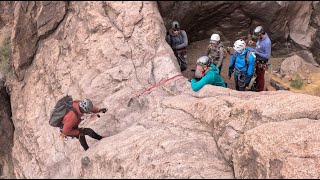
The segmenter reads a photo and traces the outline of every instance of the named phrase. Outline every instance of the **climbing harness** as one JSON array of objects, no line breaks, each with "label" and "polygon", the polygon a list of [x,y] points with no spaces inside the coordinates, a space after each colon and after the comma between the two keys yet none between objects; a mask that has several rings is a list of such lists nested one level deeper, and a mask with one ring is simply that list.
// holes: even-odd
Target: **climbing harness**
[{"label": "climbing harness", "polygon": [[249,90],[251,90],[253,86],[254,83],[256,83],[255,80],[256,82],[257,75],[258,74],[254,73],[252,78],[251,79],[251,80],[247,88]]},{"label": "climbing harness", "polygon": [[181,71],[183,71],[187,69],[187,60],[185,56],[187,55],[185,53],[187,52],[184,52],[184,54],[182,57],[182,53],[183,49],[185,51],[185,49],[186,48],[179,50],[177,50],[177,57],[176,57],[178,61],[178,63],[180,67]]},{"label": "climbing harness", "polygon": [[246,73],[241,73],[238,77],[238,83],[239,87],[245,87],[246,83]]}]

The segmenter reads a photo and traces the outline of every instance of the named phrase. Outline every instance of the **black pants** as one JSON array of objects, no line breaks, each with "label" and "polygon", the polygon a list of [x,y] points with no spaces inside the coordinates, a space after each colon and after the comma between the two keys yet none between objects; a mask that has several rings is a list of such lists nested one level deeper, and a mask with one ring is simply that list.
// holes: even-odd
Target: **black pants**
[{"label": "black pants", "polygon": [[102,136],[99,135],[90,128],[79,128],[80,132],[79,139],[81,146],[85,149],[83,150],[87,150],[90,147],[87,144],[86,140],[85,135],[89,135],[91,137],[95,139],[100,140],[102,139]]},{"label": "black pants", "polygon": [[235,73],[234,75],[235,87],[237,91],[245,91],[246,86],[242,87],[239,86],[239,84],[238,80],[239,82],[238,77]]},{"label": "black pants", "polygon": [[[80,132],[79,136],[74,136],[66,135],[69,137],[75,138],[79,139],[79,141],[81,145],[84,149],[85,150],[87,150],[89,147],[86,141],[85,135],[89,135],[91,137],[95,139],[100,140],[102,139],[102,136],[99,135],[90,128],[77,128]],[[61,129],[60,130],[61,132]]]}]

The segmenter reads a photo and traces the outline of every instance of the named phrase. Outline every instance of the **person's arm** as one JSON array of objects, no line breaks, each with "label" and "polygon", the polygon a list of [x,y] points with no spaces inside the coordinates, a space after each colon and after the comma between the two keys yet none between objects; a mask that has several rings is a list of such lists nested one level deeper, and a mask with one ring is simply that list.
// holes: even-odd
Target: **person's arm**
[{"label": "person's arm", "polygon": [[171,38],[169,33],[167,31],[166,39],[167,43],[171,46],[172,46],[171,43]]},{"label": "person's arm", "polygon": [[235,65],[236,58],[234,54],[234,52],[231,57],[231,59],[229,65],[229,70],[231,66],[232,70],[234,69],[234,65]]},{"label": "person's arm", "polygon": [[265,52],[258,51],[256,54],[257,54],[261,57],[267,59],[269,59],[271,55],[271,43],[272,42],[268,41],[264,44],[263,43],[263,48]]},{"label": "person's arm", "polygon": [[72,128],[75,127],[78,125],[78,120],[75,114],[71,111],[73,114],[63,117],[65,118],[63,127],[62,132],[62,134],[67,135],[74,136],[78,136],[80,134],[79,130],[75,129]]},{"label": "person's arm", "polygon": [[221,65],[222,66],[224,55],[224,51],[223,47],[218,48],[220,49],[219,52],[220,52],[219,57],[219,62],[217,64],[218,69]]},{"label": "person's arm", "polygon": [[93,113],[97,113],[102,112],[104,113],[109,109],[105,108],[99,108],[94,106],[92,112]]},{"label": "person's arm", "polygon": [[187,47],[188,43],[188,40],[186,32],[183,30],[181,30],[181,31],[183,38],[183,42],[185,42],[181,44],[176,46],[175,48],[177,49],[181,49]]},{"label": "person's arm", "polygon": [[198,81],[198,82],[194,79],[191,80],[191,86],[194,91],[198,91],[199,90],[204,86],[207,84],[210,84],[210,81],[213,80],[209,78],[211,77],[206,75],[202,78],[200,78],[202,79]]},{"label": "person's arm", "polygon": [[92,110],[92,113],[98,113],[99,112],[99,108],[94,106]]},{"label": "person's arm", "polygon": [[248,76],[252,76],[254,72],[255,64],[255,57],[254,53],[251,52],[248,59],[248,65],[247,74]]},{"label": "person's arm", "polygon": [[234,54],[236,53],[233,53],[229,64],[228,76],[230,80],[232,74],[234,71],[236,58]]}]

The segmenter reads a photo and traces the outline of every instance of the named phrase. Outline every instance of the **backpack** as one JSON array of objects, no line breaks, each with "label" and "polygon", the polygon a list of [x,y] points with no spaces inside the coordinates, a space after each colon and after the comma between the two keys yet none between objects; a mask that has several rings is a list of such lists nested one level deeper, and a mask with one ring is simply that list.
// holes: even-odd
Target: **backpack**
[{"label": "backpack", "polygon": [[58,100],[58,101],[55,106],[51,111],[50,119],[49,120],[49,124],[54,127],[61,127],[63,126],[62,121],[65,115],[71,110],[75,113],[80,123],[81,120],[76,110],[72,105],[73,104],[73,100],[71,96],[67,95]]},{"label": "backpack", "polygon": [[[246,53],[245,62],[247,70],[246,71],[247,73],[248,67],[248,59],[250,54],[252,50],[248,49],[248,51]],[[235,58],[237,58],[238,54],[237,52],[234,52]],[[235,62],[234,63],[235,65]]]},{"label": "backpack", "polygon": [[227,51],[223,44],[220,43],[218,46],[219,47],[218,52],[219,55],[220,53],[220,47],[224,48],[223,49],[224,55],[224,59],[227,55]]},{"label": "backpack", "polygon": [[219,47],[218,54],[220,54],[220,47],[224,48],[223,49],[224,55],[224,59],[226,57],[228,52],[227,52],[226,48],[222,45],[221,44],[217,47]]}]

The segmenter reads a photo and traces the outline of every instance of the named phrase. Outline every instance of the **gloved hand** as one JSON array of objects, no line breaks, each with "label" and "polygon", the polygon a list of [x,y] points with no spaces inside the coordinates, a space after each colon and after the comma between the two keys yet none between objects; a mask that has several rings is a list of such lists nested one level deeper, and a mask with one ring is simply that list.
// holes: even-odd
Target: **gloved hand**
[{"label": "gloved hand", "polygon": [[99,107],[99,112],[106,113],[106,111],[109,109],[105,108],[101,108],[101,110]]}]

